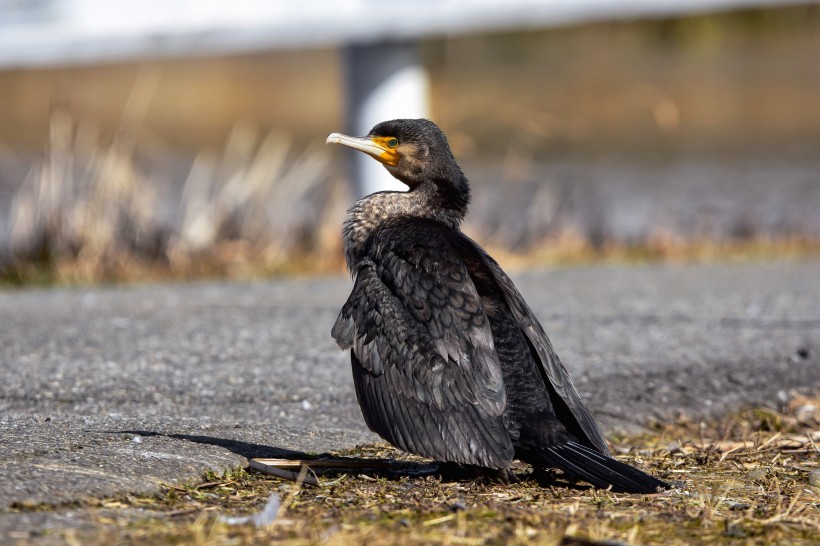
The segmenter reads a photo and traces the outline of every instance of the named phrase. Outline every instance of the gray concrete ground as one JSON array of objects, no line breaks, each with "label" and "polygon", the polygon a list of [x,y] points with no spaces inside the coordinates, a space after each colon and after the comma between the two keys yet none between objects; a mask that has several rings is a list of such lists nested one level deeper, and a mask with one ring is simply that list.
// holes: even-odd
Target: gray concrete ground
[{"label": "gray concrete ground", "polygon": [[[352,387],[347,356],[337,349],[328,332],[352,284],[347,278],[239,283],[202,283],[0,292],[0,537],[27,537],[34,527],[80,525],[69,506],[44,514],[17,513],[11,508],[42,503],[65,504],[85,497],[157,492],[161,483],[194,480],[210,469],[217,471],[244,463],[250,457],[326,451],[376,439],[363,424]],[[514,278],[546,328],[581,393],[607,429],[640,426],[653,419],[671,419],[682,413],[697,417],[752,403],[775,403],[791,389],[820,389],[820,262],[735,265],[589,267],[527,272]]]}]

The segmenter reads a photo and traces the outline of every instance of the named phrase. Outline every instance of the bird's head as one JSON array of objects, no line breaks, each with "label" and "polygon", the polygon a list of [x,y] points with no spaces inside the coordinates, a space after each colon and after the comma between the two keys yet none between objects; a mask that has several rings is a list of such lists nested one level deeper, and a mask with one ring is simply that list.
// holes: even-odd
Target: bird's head
[{"label": "bird's head", "polygon": [[325,143],[341,144],[368,154],[384,165],[389,173],[413,190],[427,180],[436,184],[449,183],[467,183],[455,160],[446,137],[436,124],[426,119],[398,119],[379,123],[365,137],[353,137],[337,133],[329,134]]}]

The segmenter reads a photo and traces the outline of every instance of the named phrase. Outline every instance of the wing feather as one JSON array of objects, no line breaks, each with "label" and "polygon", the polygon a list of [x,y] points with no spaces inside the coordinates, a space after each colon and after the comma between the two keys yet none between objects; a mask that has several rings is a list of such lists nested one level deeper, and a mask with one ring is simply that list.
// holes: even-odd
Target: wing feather
[{"label": "wing feather", "polygon": [[[366,422],[370,428],[401,449],[440,460],[474,464],[494,468],[509,468],[515,451],[502,419],[506,400],[500,364],[494,348],[489,324],[478,294],[457,251],[447,237],[430,231],[446,229],[431,222],[406,222],[380,231],[367,256],[359,264],[353,289],[333,328],[332,334],[341,348],[350,349],[356,391]],[[400,241],[413,241],[411,245],[401,246]]]},{"label": "wing feather", "polygon": [[[464,237],[478,252],[503,294],[504,299],[521,329],[537,354],[543,375],[547,378],[554,392],[564,403],[574,419],[576,423],[565,423],[570,429],[577,428],[588,441],[590,445],[605,455],[609,454],[608,447],[600,429],[575,388],[566,369],[555,352],[549,339],[540,323],[511,280],[496,262],[474,242]],[[584,440],[579,435],[579,440]]]}]

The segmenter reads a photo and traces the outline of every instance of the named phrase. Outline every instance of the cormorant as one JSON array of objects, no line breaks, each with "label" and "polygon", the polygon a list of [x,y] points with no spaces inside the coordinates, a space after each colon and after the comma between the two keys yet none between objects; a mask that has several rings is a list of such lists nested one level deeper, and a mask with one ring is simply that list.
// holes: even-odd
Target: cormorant
[{"label": "cormorant", "polygon": [[595,486],[619,491],[649,493],[669,486],[664,482],[610,457],[603,435],[572,384],[540,323],[504,271],[482,248],[459,230],[470,200],[469,183],[454,158],[445,135],[433,122],[423,119],[400,119],[378,123],[365,138],[332,133],[325,142],[345,145],[374,157],[395,177],[410,188],[407,192],[377,192],[358,201],[349,211],[343,230],[345,256],[355,284],[333,327],[332,334],[341,349],[350,349],[356,394],[367,426],[397,448],[436,460],[484,467],[509,475],[513,459],[523,460],[538,470],[556,467]]}]

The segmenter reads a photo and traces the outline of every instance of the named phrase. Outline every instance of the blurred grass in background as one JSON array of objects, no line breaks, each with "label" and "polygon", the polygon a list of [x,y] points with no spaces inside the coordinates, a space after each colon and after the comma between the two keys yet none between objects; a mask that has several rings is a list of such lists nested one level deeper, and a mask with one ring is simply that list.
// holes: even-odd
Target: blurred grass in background
[{"label": "blurred grass in background", "polygon": [[[296,154],[288,137],[273,131],[265,134],[237,125],[220,154],[199,153],[191,164],[180,193],[169,192],[167,174],[152,172],[150,140],[127,128],[121,128],[109,144],[99,144],[92,129],[82,124],[75,128],[71,117],[62,111],[53,112],[47,156],[33,166],[11,202],[10,231],[3,272],[11,282],[45,281],[86,282],[189,276],[253,276],[273,272],[335,269],[341,261],[330,249],[339,251],[336,235],[325,232],[331,202],[342,202],[336,194],[316,188],[326,180],[328,157],[324,149],[312,146]],[[308,255],[315,259],[311,266],[302,265],[298,259]]]},{"label": "blurred grass in background", "polygon": [[[562,29],[435,39],[423,45],[432,81],[433,118],[445,129],[474,188],[474,205],[466,229],[516,265],[596,260],[771,258],[817,255],[820,245],[820,65],[820,8],[805,6],[672,19],[587,25]],[[330,49],[224,58],[172,60],[87,67],[0,72],[0,236],[0,277],[10,282],[83,282],[197,276],[236,276],[342,271],[339,231],[345,210],[353,201],[345,182],[344,153],[332,157],[322,144],[326,133],[343,129],[343,87],[339,53]]]}]

